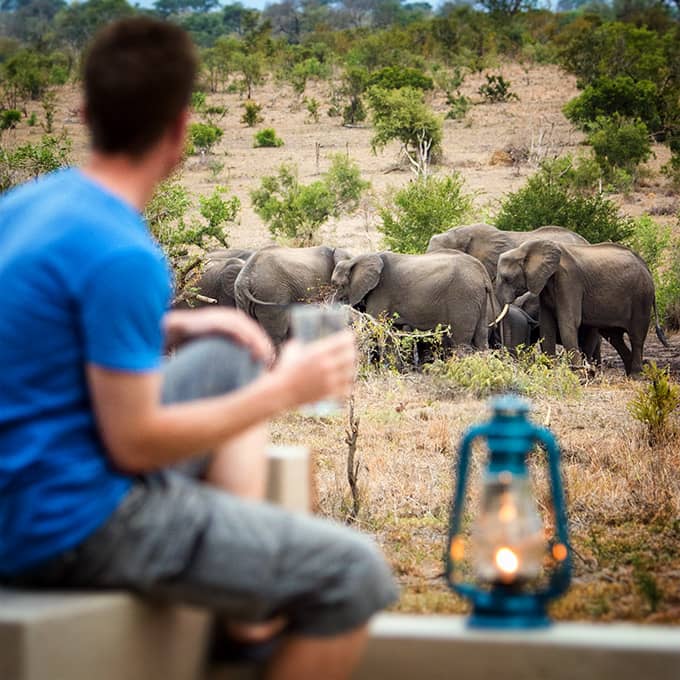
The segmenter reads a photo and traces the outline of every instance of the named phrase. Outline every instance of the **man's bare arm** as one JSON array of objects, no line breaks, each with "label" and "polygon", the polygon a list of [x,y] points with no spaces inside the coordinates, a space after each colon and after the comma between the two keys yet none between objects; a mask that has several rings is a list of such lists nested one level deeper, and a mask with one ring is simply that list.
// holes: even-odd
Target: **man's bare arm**
[{"label": "man's bare arm", "polygon": [[355,371],[355,352],[353,336],[349,330],[302,347],[292,344],[286,347],[274,369],[247,386],[226,395],[176,404],[164,405],[160,403],[161,373],[137,373],[114,371],[91,364],[87,365],[87,377],[101,436],[114,463],[125,471],[137,473],[167,466],[206,451],[285,410],[329,396],[346,396],[350,393]]}]

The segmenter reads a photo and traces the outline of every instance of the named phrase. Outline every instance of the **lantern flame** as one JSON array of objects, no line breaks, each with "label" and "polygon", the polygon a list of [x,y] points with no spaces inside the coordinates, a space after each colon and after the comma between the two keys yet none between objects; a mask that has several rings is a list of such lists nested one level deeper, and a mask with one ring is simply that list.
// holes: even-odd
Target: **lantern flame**
[{"label": "lantern flame", "polygon": [[506,547],[496,550],[494,561],[499,570],[506,576],[513,576],[518,571],[519,565],[519,560],[514,551]]}]

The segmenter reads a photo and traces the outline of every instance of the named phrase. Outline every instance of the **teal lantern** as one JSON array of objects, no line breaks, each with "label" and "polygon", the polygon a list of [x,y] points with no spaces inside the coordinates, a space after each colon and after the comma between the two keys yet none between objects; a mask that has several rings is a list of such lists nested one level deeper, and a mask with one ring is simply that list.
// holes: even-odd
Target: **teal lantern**
[{"label": "teal lantern", "polygon": [[[534,425],[528,418],[529,403],[513,395],[507,395],[491,400],[492,417],[489,421],[470,428],[463,437],[459,453],[457,483],[450,521],[448,547],[446,554],[446,572],[450,588],[473,601],[473,611],[468,624],[473,627],[518,628],[549,626],[547,604],[568,589],[571,572],[571,556],[557,442],[548,429]],[[483,476],[480,513],[473,520],[467,545],[461,532],[472,443],[478,439],[486,440],[489,453]],[[538,511],[527,467],[528,456],[538,443],[546,450],[554,517],[554,533],[548,536]],[[471,564],[474,580],[463,582],[460,577],[463,560]],[[546,584],[536,586],[547,562],[553,565]]]}]

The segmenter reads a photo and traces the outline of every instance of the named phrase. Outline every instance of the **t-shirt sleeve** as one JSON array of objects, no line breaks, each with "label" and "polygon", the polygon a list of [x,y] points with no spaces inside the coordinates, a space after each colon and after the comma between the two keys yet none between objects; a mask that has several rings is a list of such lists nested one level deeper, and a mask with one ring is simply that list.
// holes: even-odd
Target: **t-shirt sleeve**
[{"label": "t-shirt sleeve", "polygon": [[81,293],[81,316],[83,327],[86,361],[109,369],[129,371],[149,371],[160,367],[163,343],[162,319],[168,307],[170,292],[170,283],[167,267],[160,257],[149,251],[132,250],[119,252],[108,258],[88,278]]}]

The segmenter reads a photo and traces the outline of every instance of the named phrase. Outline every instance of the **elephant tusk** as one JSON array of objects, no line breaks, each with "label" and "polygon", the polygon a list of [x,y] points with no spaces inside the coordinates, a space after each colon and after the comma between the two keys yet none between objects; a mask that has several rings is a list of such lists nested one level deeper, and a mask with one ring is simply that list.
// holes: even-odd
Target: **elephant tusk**
[{"label": "elephant tusk", "polygon": [[216,299],[199,294],[198,294],[194,297],[199,301],[204,302],[210,304],[217,304],[217,299]]},{"label": "elephant tusk", "polygon": [[508,313],[509,309],[509,305],[510,304],[506,303],[498,317],[495,320],[495,321],[490,324],[489,323],[489,327],[493,327],[499,324],[505,317]]}]

